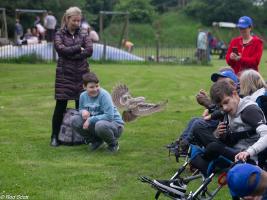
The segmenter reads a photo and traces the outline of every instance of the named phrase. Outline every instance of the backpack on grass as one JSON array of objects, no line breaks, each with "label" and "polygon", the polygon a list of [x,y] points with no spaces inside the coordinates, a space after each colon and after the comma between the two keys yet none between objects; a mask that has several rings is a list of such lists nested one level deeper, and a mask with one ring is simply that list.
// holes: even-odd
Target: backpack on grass
[{"label": "backpack on grass", "polygon": [[85,141],[84,137],[80,135],[77,131],[73,129],[71,125],[73,120],[73,118],[75,115],[79,115],[79,113],[77,110],[69,108],[67,108],[65,113],[64,114],[63,120],[61,126],[58,138],[61,144],[66,145],[73,145],[84,144],[85,142]]}]

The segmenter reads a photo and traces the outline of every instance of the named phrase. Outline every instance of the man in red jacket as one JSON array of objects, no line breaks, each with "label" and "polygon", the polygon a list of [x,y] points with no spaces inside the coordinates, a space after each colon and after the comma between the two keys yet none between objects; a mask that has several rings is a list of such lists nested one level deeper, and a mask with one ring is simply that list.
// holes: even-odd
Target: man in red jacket
[{"label": "man in red jacket", "polygon": [[233,39],[230,43],[226,56],[226,62],[234,69],[235,73],[235,74],[239,75],[240,72],[246,69],[250,68],[255,70],[258,71],[258,65],[259,65],[263,50],[263,43],[261,39],[259,37],[251,35],[251,31],[253,23],[251,18],[247,16],[242,16],[244,17],[240,17],[237,26],[238,27],[240,32],[240,36]]}]

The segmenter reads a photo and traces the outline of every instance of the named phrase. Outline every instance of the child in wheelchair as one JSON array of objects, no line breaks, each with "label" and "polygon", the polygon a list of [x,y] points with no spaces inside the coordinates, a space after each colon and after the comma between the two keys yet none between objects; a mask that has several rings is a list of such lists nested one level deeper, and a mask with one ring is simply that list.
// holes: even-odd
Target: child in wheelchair
[{"label": "child in wheelchair", "polygon": [[[219,122],[220,116],[221,116],[221,112],[218,107],[214,104],[212,102],[207,93],[202,88],[196,96],[196,99],[199,105],[203,106],[209,113],[212,113],[212,116],[210,120],[206,120],[201,117],[195,117],[190,120],[185,129],[181,135],[177,140],[166,146],[169,150],[169,154],[171,153],[175,155],[177,163],[179,161],[179,157],[182,156],[183,157],[187,156],[188,149],[191,141],[193,137],[193,133],[197,130],[203,130],[208,133],[208,135],[215,130]],[[220,69],[218,73],[214,73],[211,75],[211,79],[214,83],[218,80],[225,79],[231,79],[235,84],[237,88],[238,91],[239,89],[239,81],[233,70],[229,67],[224,67]]]},{"label": "child in wheelchair", "polygon": [[[202,185],[202,190],[206,188],[205,182],[209,183],[214,175],[214,166],[211,166],[221,157],[224,161],[223,167],[229,168],[235,160],[251,161],[252,162],[257,160],[257,154],[264,150],[267,146],[267,130],[266,121],[263,113],[256,103],[249,98],[240,98],[236,90],[236,88],[230,80],[220,80],[213,85],[210,92],[213,102],[220,106],[225,113],[228,119],[228,124],[224,122],[220,122],[214,133],[215,137],[211,141],[207,142],[212,137],[206,138],[199,131],[199,134],[194,134],[194,138],[197,145],[201,147],[205,147],[205,150],[194,146],[192,150],[189,162],[203,174],[205,178]],[[165,191],[172,199],[194,199],[201,190],[197,191],[192,195],[185,195],[186,187],[186,183],[180,178],[181,170],[180,170],[169,180],[154,180],[149,183],[165,194]],[[213,198],[216,193],[212,194],[210,199]]]}]

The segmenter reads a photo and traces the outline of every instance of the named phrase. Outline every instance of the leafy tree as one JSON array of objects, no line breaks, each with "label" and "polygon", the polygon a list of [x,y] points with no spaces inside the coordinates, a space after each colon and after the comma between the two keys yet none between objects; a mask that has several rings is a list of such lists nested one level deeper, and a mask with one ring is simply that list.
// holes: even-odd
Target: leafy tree
[{"label": "leafy tree", "polygon": [[172,7],[176,7],[178,5],[178,1],[176,0],[152,0],[151,3],[155,8],[158,12],[163,13],[168,11],[168,8]]},{"label": "leafy tree", "polygon": [[[113,11],[114,7],[118,2],[118,0],[85,0],[85,6],[87,13],[87,20],[89,20],[89,23],[94,26],[94,28],[98,30],[99,12],[102,11]],[[104,21],[104,27],[106,27],[110,22],[111,18],[105,18]]]},{"label": "leafy tree", "polygon": [[209,25],[209,26],[215,21],[219,21],[236,22],[240,16],[247,15],[251,13],[253,5],[251,1],[249,0],[234,0],[236,1],[228,0],[223,0],[225,1],[217,0],[193,0],[189,3],[185,9],[185,11],[188,15],[198,19],[205,25]]},{"label": "leafy tree", "polygon": [[131,1],[120,3],[116,8],[116,10],[121,11],[128,11],[130,14],[130,19],[132,22],[141,23],[149,23],[153,22],[154,13],[154,9],[152,5],[147,1],[139,0],[131,0]]}]

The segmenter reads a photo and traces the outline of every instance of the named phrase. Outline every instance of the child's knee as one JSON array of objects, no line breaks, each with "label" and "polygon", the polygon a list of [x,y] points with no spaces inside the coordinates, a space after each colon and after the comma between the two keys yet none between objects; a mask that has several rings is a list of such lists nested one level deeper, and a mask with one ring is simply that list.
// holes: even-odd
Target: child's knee
[{"label": "child's knee", "polygon": [[97,133],[101,133],[106,132],[109,128],[109,127],[106,123],[105,121],[98,121],[95,125],[95,130]]}]

